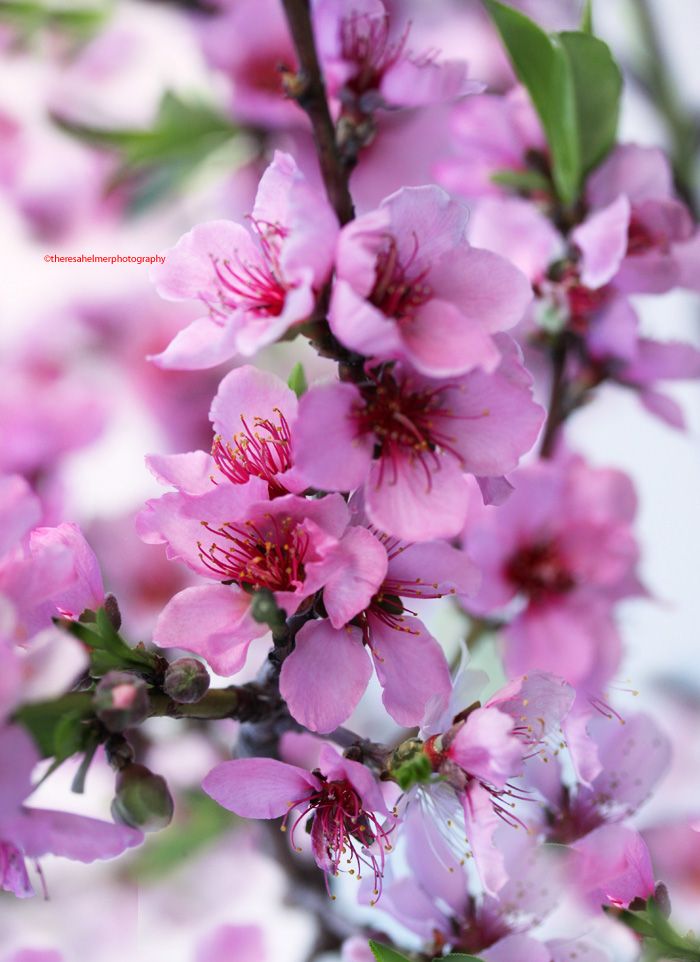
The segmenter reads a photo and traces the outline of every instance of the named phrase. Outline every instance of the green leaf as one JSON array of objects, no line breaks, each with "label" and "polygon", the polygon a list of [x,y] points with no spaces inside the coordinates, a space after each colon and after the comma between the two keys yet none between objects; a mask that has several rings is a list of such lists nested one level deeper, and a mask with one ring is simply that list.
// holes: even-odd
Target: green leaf
[{"label": "green leaf", "polygon": [[287,385],[293,390],[298,399],[307,391],[308,385],[304,369],[301,362],[297,362],[292,369],[287,381]]},{"label": "green leaf", "polygon": [[673,927],[662,912],[653,895],[647,899],[647,911],[649,919],[653,927],[656,938],[662,943],[674,950],[670,955],[675,958],[681,957],[687,959],[700,959],[700,944],[696,939],[681,936]]},{"label": "green leaf", "polygon": [[551,193],[551,184],[545,175],[535,170],[501,170],[491,175],[491,180],[495,183],[511,189],[511,190],[528,195],[538,192]]},{"label": "green leaf", "polygon": [[484,961],[475,956],[457,953],[452,953],[445,956],[434,959],[433,962],[448,962],[448,960],[452,960],[452,962],[482,962]]},{"label": "green leaf", "polygon": [[377,962],[409,962],[406,957],[394,950],[382,944],[369,940],[369,946]]},{"label": "green leaf", "polygon": [[605,158],[615,143],[618,124],[623,80],[621,72],[613,58],[609,48],[603,41],[587,33],[577,32],[564,32],[559,35],[569,60],[574,87],[582,173],[586,175]]},{"label": "green leaf", "polygon": [[8,23],[24,39],[30,39],[39,31],[43,29],[59,30],[77,41],[85,41],[102,28],[111,13],[107,7],[70,7],[60,8],[26,0],[4,0],[0,4],[0,22]]},{"label": "green leaf", "polygon": [[592,4],[592,0],[586,0],[583,7],[580,28],[581,31],[588,34],[593,34]]},{"label": "green leaf", "polygon": [[[69,747],[71,738],[78,738],[72,727],[92,716],[91,693],[85,692],[74,692],[53,701],[33,703],[23,706],[15,712],[13,718],[18,722],[30,733],[43,757],[51,757]],[[56,744],[56,731],[60,743]],[[66,720],[69,716],[72,720],[69,724]]]},{"label": "green leaf", "polygon": [[501,36],[518,77],[527,89],[544,128],[550,150],[554,184],[561,201],[568,205],[577,199],[581,178],[581,158],[576,113],[577,108],[573,77],[567,54],[556,35],[549,35],[520,12],[494,0],[483,1]]},{"label": "green leaf", "polygon": [[128,129],[114,130],[95,128],[85,125],[75,124],[56,115],[54,120],[64,131],[93,146],[120,152],[127,168],[135,168],[155,166],[165,163],[198,162],[208,153],[236,134],[237,128],[210,106],[202,103],[183,101],[171,92],[166,92],[162,99],[154,126],[150,130]]}]

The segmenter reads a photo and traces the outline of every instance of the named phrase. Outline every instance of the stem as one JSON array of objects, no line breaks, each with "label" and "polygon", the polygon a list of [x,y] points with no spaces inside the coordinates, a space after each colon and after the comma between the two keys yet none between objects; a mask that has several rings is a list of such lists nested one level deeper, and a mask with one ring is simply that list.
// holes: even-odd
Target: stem
[{"label": "stem", "polygon": [[697,182],[696,157],[699,134],[698,123],[682,103],[673,80],[668,70],[660,41],[658,28],[648,0],[634,0],[631,6],[635,14],[646,55],[644,67],[637,74],[637,79],[646,90],[665,122],[671,139],[673,164],[677,190],[697,220],[700,214],[696,191]]},{"label": "stem", "polygon": [[540,450],[540,458],[549,459],[553,456],[559,428],[567,416],[564,406],[567,385],[565,379],[566,356],[567,350],[565,337],[559,336],[552,350],[552,361],[553,369],[547,420]]},{"label": "stem", "polygon": [[176,702],[163,692],[153,690],[149,691],[150,708],[149,717],[163,717],[205,719],[214,720],[241,716],[244,706],[249,709],[251,705],[251,693],[242,688],[231,687],[223,689],[211,689],[196,703],[185,704]]},{"label": "stem", "polygon": [[282,0],[293,41],[299,58],[301,89],[294,97],[310,118],[314,140],[327,195],[343,226],[354,218],[354,208],[348,185],[350,171],[342,162],[336,139],[335,129],[329,110],[325,92],[325,88],[316,50],[308,0]]}]

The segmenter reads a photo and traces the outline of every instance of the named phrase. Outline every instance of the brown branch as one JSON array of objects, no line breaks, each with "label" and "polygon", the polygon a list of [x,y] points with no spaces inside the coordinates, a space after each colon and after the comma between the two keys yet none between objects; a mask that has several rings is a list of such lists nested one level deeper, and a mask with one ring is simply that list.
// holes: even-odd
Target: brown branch
[{"label": "brown branch", "polygon": [[288,89],[310,118],[315,143],[321,171],[328,197],[339,218],[342,226],[354,218],[354,208],[348,185],[350,170],[343,164],[336,140],[335,128],[328,107],[323,79],[316,50],[308,0],[282,0],[292,37],[300,63],[300,73],[297,84],[288,84]]},{"label": "brown branch", "polygon": [[565,335],[560,335],[552,350],[552,380],[546,425],[540,449],[540,457],[544,459],[550,459],[554,453],[560,427],[569,413],[565,407],[567,389],[565,374],[567,349]]}]

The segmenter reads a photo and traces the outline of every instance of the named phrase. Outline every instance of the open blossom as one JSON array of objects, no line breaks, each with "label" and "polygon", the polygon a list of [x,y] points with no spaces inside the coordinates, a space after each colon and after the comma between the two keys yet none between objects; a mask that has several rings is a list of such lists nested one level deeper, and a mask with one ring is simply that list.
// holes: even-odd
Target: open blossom
[{"label": "open blossom", "polygon": [[426,713],[420,735],[424,740],[423,749],[438,780],[420,783],[407,792],[405,805],[417,801],[422,810],[446,823],[450,843],[463,857],[465,836],[484,890],[493,896],[504,886],[508,878],[503,854],[493,839],[500,824],[515,826],[524,824],[514,811],[521,795],[513,780],[522,774],[526,760],[536,754],[547,752],[574,700],[574,690],[562,679],[548,673],[535,671],[513,680],[493,695],[483,706],[475,699],[486,680],[483,672],[474,672],[463,667],[456,677],[450,702],[444,711],[436,699]]},{"label": "open blossom", "polygon": [[[599,714],[589,722],[590,736],[596,745],[599,771],[587,784],[580,781],[572,784],[564,782],[562,766],[557,756],[546,766],[539,766],[535,763],[528,772],[530,782],[534,784],[545,801],[543,812],[544,827],[548,840],[567,846],[603,825],[629,817],[640,807],[669,765],[670,747],[668,740],[649,716],[639,714],[625,719],[622,725],[612,724],[612,719]],[[575,757],[576,741],[569,743],[569,751]],[[574,757],[574,768],[579,767]]]},{"label": "open blossom", "polygon": [[549,164],[545,137],[539,120],[524,87],[516,86],[504,96],[489,94],[465,100],[451,109],[450,128],[453,156],[442,158],[435,165],[435,178],[443,187],[463,197],[498,196],[508,192],[507,184],[498,183],[494,176],[509,173],[547,175]]},{"label": "open blossom", "polygon": [[635,573],[639,551],[630,527],[636,510],[636,497],[629,479],[617,470],[593,470],[579,457],[570,457],[564,462],[541,462],[519,470],[515,491],[507,503],[496,511],[475,504],[465,529],[464,546],[482,571],[482,587],[475,597],[464,602],[468,610],[481,614],[504,612],[515,602],[517,608],[504,631],[506,670],[513,675],[541,667],[566,678],[578,688],[597,693],[604,688],[620,662],[621,642],[611,614],[613,604],[621,598],[644,593]]},{"label": "open blossom", "polygon": [[[324,588],[323,603],[329,618],[308,623],[297,633],[295,649],[283,662],[279,686],[293,716],[309,729],[329,733],[349,717],[366,688],[374,666],[383,689],[382,701],[387,711],[399,724],[410,726],[420,722],[429,701],[438,699],[446,705],[450,690],[449,670],[442,648],[410,610],[411,599],[438,598],[465,590],[471,593],[478,583],[478,572],[465,554],[441,542],[405,545],[383,535],[373,540],[381,550],[372,569],[369,564],[365,529],[356,526],[344,539],[345,544],[357,538],[352,567],[347,563]],[[358,591],[356,573],[362,559],[363,569],[362,591]]]},{"label": "open blossom", "polygon": [[[250,592],[263,587],[270,590],[280,608],[290,615],[342,570],[350,549],[344,539],[349,516],[347,507],[341,495],[330,495],[322,499],[308,500],[291,495],[252,504],[245,514],[233,519],[229,513],[230,503],[217,501],[218,490],[213,497],[204,496],[193,504],[191,517],[181,534],[177,549],[188,566],[218,583],[184,589],[172,599],[160,615],[153,636],[155,643],[163,647],[177,647],[201,654],[218,674],[231,675],[243,667],[250,641],[267,633],[267,625],[255,621],[250,612],[253,596]],[[375,554],[384,552],[370,533],[358,530],[352,538],[364,538],[365,545],[356,548],[360,568],[358,582],[363,582],[363,554],[371,567]],[[364,585],[364,596],[368,602],[372,586]]]},{"label": "open blossom", "polygon": [[309,819],[312,850],[317,863],[327,875],[336,875],[342,870],[361,878],[365,869],[373,876],[375,893],[379,896],[386,852],[392,848],[389,838],[390,825],[380,824],[379,818],[388,819],[389,814],[380,789],[367,768],[357,762],[344,758],[327,743],[321,749],[319,765],[313,772],[269,758],[241,759],[221,763],[203,781],[203,789],[222,806],[245,818],[275,818],[284,816],[283,827],[289,830],[291,844],[296,847],[294,835]]},{"label": "open blossom", "polygon": [[295,126],[306,123],[306,116],[294,101],[286,97],[283,88],[282,68],[294,71],[297,67],[297,58],[281,4],[276,0],[236,0],[217,5],[218,9],[197,20],[195,26],[202,43],[204,56],[212,67],[223,72],[231,80],[230,103],[235,118],[259,126],[273,128]]},{"label": "open blossom", "polygon": [[[586,188],[586,197],[591,213],[585,222],[572,233],[572,238],[582,251],[587,276],[581,279],[590,286],[596,287],[597,273],[602,270],[612,277],[617,288],[626,293],[663,293],[678,285],[700,290],[697,261],[700,250],[700,240],[687,207],[674,196],[672,171],[669,161],[660,149],[625,144],[617,146],[589,179]],[[589,261],[598,258],[599,271]]]},{"label": "open blossom", "polygon": [[515,326],[533,296],[527,279],[511,264],[491,252],[470,247],[464,237],[469,212],[436,186],[401,189],[381,203],[378,209],[352,221],[342,229],[338,242],[335,279],[329,311],[330,329],[344,345],[364,355],[384,359],[403,359],[426,376],[445,377],[464,374],[478,367],[490,372],[496,370],[501,356],[492,335]]},{"label": "open blossom", "polygon": [[351,491],[363,485],[366,512],[372,524],[388,535],[413,542],[455,536],[465,520],[469,495],[465,471],[483,480],[488,495],[491,482],[497,491],[502,476],[515,468],[521,455],[533,445],[542,422],[543,410],[531,400],[531,378],[521,364],[516,345],[502,334],[496,341],[502,358],[499,368],[491,375],[479,370],[447,380],[427,379],[401,364],[369,371],[367,379],[359,384],[331,382],[312,387],[301,399],[299,417],[291,435],[299,474],[312,486],[327,490]]},{"label": "open blossom", "polygon": [[312,314],[317,294],[330,274],[338,222],[330,204],[309,186],[291,156],[279,151],[261,179],[251,219],[253,236],[243,226],[225,220],[199,225],[182,237],[175,247],[165,252],[165,262],[154,267],[152,276],[162,297],[175,301],[199,299],[208,311],[178,334],[165,351],[153,359],[163,367],[194,369],[211,367],[236,355],[251,356]]},{"label": "open blossom", "polygon": [[448,102],[468,94],[481,92],[485,86],[481,83],[467,78],[467,63],[459,60],[439,61],[432,50],[422,54],[412,52],[408,46],[409,26],[399,35],[393,31],[389,14],[380,0],[315,0],[312,7],[319,53],[330,95],[338,99],[343,110],[361,116],[370,114],[379,107],[415,107]]},{"label": "open blossom", "polygon": [[40,759],[31,737],[18,726],[0,728],[0,863],[0,887],[20,897],[26,897],[34,894],[25,865],[25,858],[36,859],[49,853],[86,862],[114,857],[142,840],[142,834],[134,829],[68,813],[29,808],[21,804],[32,791],[30,778],[33,767]]}]

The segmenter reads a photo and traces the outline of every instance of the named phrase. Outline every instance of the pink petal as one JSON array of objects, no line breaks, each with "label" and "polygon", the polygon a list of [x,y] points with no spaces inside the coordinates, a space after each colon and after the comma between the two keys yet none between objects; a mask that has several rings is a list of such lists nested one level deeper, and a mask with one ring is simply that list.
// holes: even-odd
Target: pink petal
[{"label": "pink petal", "polygon": [[482,92],[486,87],[483,83],[467,79],[467,65],[465,61],[451,60],[436,64],[433,60],[417,61],[404,56],[385,73],[381,80],[380,91],[387,103],[396,106],[416,107],[449,102],[465,95]]},{"label": "pink petal", "polygon": [[306,623],[297,634],[295,650],[284,661],[280,677],[280,692],[287,702],[291,715],[309,730],[325,733],[333,731],[350,716],[365,690],[372,673],[372,664],[365,654],[360,629],[353,626],[336,630],[326,620]]},{"label": "pink petal", "polygon": [[473,776],[489,783],[498,789],[503,789],[509,779],[519,774],[522,768],[523,745],[513,733],[514,723],[507,715],[493,708],[478,708],[470,714],[465,724],[461,726],[450,745],[448,752],[450,758],[464,771]]},{"label": "pink petal", "polygon": [[38,858],[46,854],[52,854],[87,863],[100,859],[110,859],[143,841],[143,833],[134,829],[71,813],[25,808],[22,814],[12,825],[12,836],[20,842],[27,857]]},{"label": "pink petal", "polygon": [[245,818],[275,818],[287,814],[295,805],[303,802],[322,786],[320,780],[306,770],[269,758],[254,758],[229,761],[217,765],[203,780],[202,789],[223,807]]},{"label": "pink petal", "polygon": [[465,317],[492,333],[509,329],[520,321],[533,296],[531,284],[527,277],[509,261],[492,251],[467,246],[452,250],[436,262],[429,275],[429,281],[437,297],[457,303]]},{"label": "pink petal", "polygon": [[466,833],[479,877],[487,894],[495,895],[507,880],[503,855],[493,844],[493,835],[501,823],[493,807],[490,793],[475,779],[469,785],[461,800],[464,809]]},{"label": "pink petal", "polygon": [[538,282],[543,279],[550,265],[564,256],[566,248],[563,238],[550,221],[534,204],[519,198],[482,198],[474,209],[469,224],[469,240],[477,248],[484,248],[502,256],[511,262],[532,282]]},{"label": "pink petal", "polygon": [[40,500],[32,491],[29,485],[24,478],[18,475],[0,477],[0,556],[6,553],[16,542],[41,520],[42,510]]},{"label": "pink petal", "polygon": [[224,676],[233,675],[243,667],[250,642],[268,632],[268,626],[255,621],[250,614],[250,597],[235,586],[218,584],[187,588],[175,595],[160,614],[153,632],[153,641],[157,646],[165,648],[180,648],[202,656],[216,673]]},{"label": "pink petal", "polygon": [[436,591],[442,594],[472,594],[478,587],[480,579],[479,570],[472,560],[463,552],[443,542],[424,542],[418,545],[411,545],[393,556],[389,563],[388,576],[392,582],[398,582],[401,586],[419,590],[421,581],[428,590],[426,594]]},{"label": "pink petal", "polygon": [[354,385],[331,382],[313,387],[301,398],[298,419],[292,431],[292,442],[298,473],[308,481],[309,485],[324,490],[351,491],[363,482],[369,470],[375,438],[372,434],[359,435],[353,412],[356,405],[361,404],[359,392]]},{"label": "pink petal", "polygon": [[221,382],[211,406],[210,419],[213,424],[215,434],[221,435],[225,442],[241,431],[241,418],[245,417],[251,430],[255,430],[255,418],[270,419],[274,424],[278,424],[277,408],[290,426],[296,418],[298,402],[295,394],[282,380],[272,373],[249,365],[245,365],[230,372]]},{"label": "pink petal", "polygon": [[30,540],[31,553],[36,557],[51,546],[64,546],[69,550],[70,568],[72,575],[71,584],[60,590],[52,592],[51,599],[58,608],[69,617],[77,618],[85,609],[95,610],[104,604],[105,597],[101,574],[96,556],[87,543],[78,525],[65,522],[54,528],[38,528],[33,531]]},{"label": "pink petal", "polygon": [[607,283],[615,276],[626,253],[628,244],[628,231],[630,219],[630,202],[623,194],[608,206],[589,215],[586,220],[572,231],[571,240],[582,252],[581,281],[586,287],[596,289]]},{"label": "pink petal", "polygon": [[404,617],[401,631],[389,626],[370,614],[372,654],[379,681],[383,688],[382,701],[388,713],[400,724],[409,727],[420,723],[425,713],[426,706],[433,696],[442,697],[444,707],[448,704],[451,687],[447,662],[443,651],[439,644],[425,629],[421,622],[414,618]]},{"label": "pink petal", "polygon": [[360,526],[348,529],[340,544],[341,562],[336,573],[326,581],[324,592],[324,605],[334,628],[341,628],[353,618],[367,607],[386,576],[388,563],[386,550],[373,534]]},{"label": "pink petal", "polygon": [[149,355],[148,359],[154,362],[159,368],[181,370],[199,370],[215,367],[239,353],[236,341],[236,330],[233,323],[234,317],[230,316],[225,324],[216,323],[208,315],[194,320],[190,325],[179,332],[164,351],[156,355]]},{"label": "pink petal", "polygon": [[365,490],[367,513],[373,524],[381,531],[404,540],[419,541],[453,537],[461,530],[466,516],[468,497],[467,487],[457,463],[450,457],[436,455],[436,460],[413,461],[407,456],[397,456],[392,464],[384,467],[381,461],[373,464]]},{"label": "pink petal", "polygon": [[220,220],[200,224],[182,236],[174,247],[165,251],[165,262],[153,266],[150,277],[155,283],[158,294],[168,300],[200,299],[203,295],[216,301],[219,284],[212,261],[227,261],[235,256],[258,263],[261,259],[261,255],[245,228],[231,221]]},{"label": "pink petal", "polygon": [[500,354],[485,325],[465,314],[462,308],[444,299],[433,298],[416,309],[415,314],[401,322],[400,331],[405,347],[394,356],[407,357],[417,370],[429,376],[444,377],[461,374],[478,367],[490,373],[497,368],[500,361]]},{"label": "pink petal", "polygon": [[212,477],[216,472],[216,464],[211,456],[202,451],[196,451],[187,453],[168,455],[152,454],[146,456],[146,467],[161,484],[174,487],[183,493],[195,496],[209,492],[212,488]]},{"label": "pink petal", "polygon": [[341,278],[334,283],[328,317],[331,330],[344,346],[365,355],[390,358],[402,356],[401,333],[394,318],[387,317],[346,281]]}]

